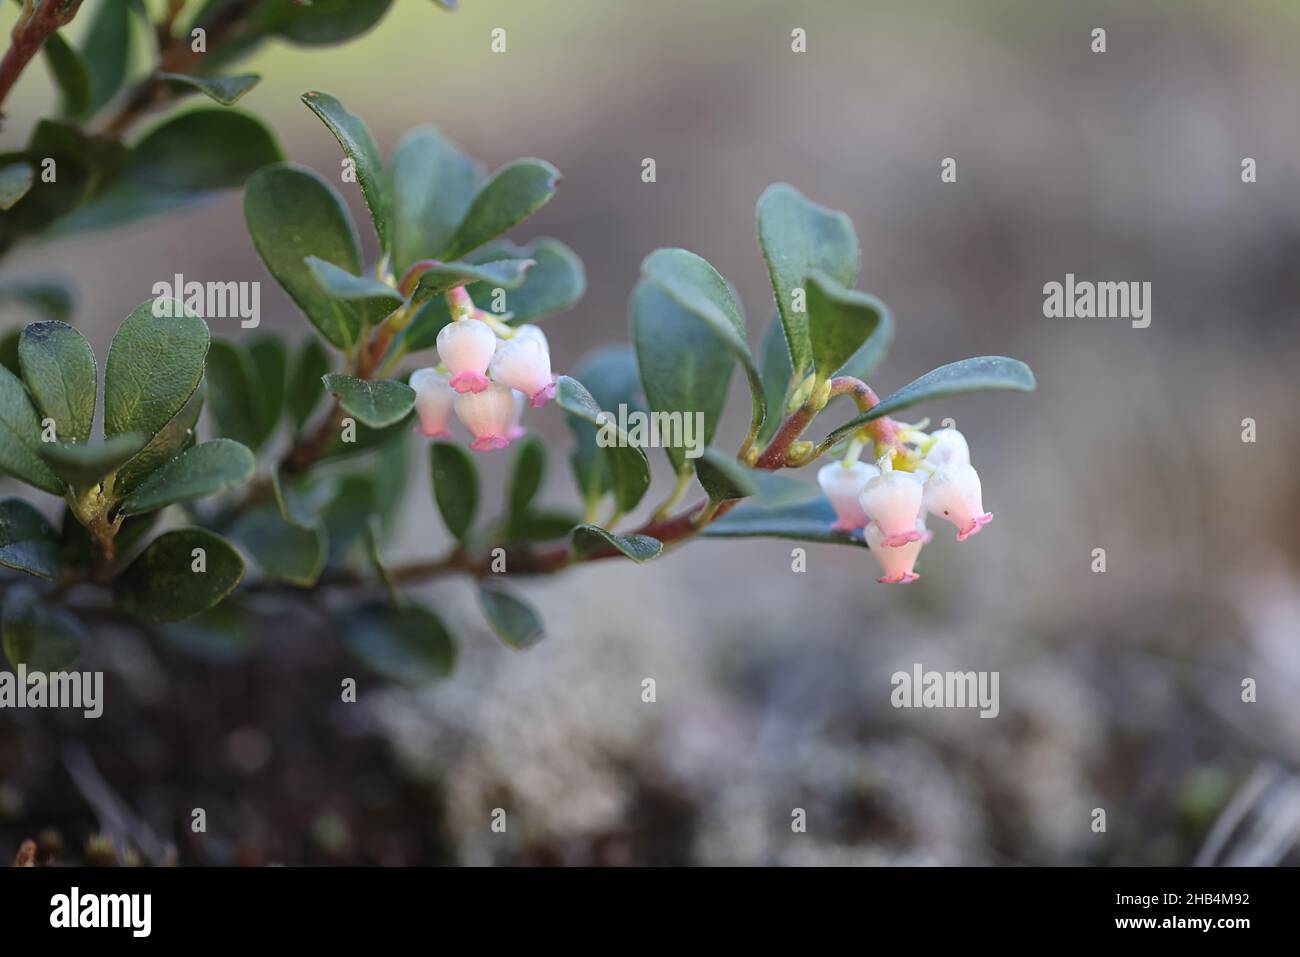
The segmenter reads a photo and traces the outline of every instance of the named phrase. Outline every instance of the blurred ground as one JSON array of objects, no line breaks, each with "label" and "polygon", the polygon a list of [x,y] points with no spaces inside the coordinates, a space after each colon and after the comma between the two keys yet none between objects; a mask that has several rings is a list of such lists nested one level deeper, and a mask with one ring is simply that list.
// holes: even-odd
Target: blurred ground
[{"label": "blurred ground", "polygon": [[[549,639],[519,655],[487,635],[463,581],[426,590],[464,636],[458,674],[422,694],[366,685],[359,707],[332,704],[349,665],[325,619],[272,619],[251,655],[220,665],[107,631],[98,655],[115,705],[92,727],[46,715],[0,714],[0,853],[43,830],[73,860],[102,823],[66,770],[67,741],[84,736],[100,773],[150,831],[179,845],[179,860],[518,863],[1191,863],[1237,792],[1243,821],[1212,856],[1221,862],[1296,863],[1300,808],[1292,781],[1300,758],[1300,432],[1296,409],[1300,133],[1295,122],[1300,11],[1288,3],[711,3],[569,0],[552,6],[467,0],[454,16],[409,1],[363,41],[329,52],[270,51],[257,65],[268,77],[244,105],[270,118],[291,157],[331,173],[336,145],[296,98],[304,88],[330,89],[370,121],[385,148],[407,127],[432,120],[492,167],[520,154],[548,157],[566,174],[563,189],[535,226],[570,243],[586,260],[590,289],[582,306],[548,326],[560,370],[594,346],[626,338],[625,302],[643,256],[658,245],[683,245],[707,257],[739,288],[756,338],[772,307],[753,227],[753,204],[767,183],[782,179],[854,218],[864,249],[860,285],[890,303],[900,328],[893,357],[874,385],[883,394],[933,366],[973,353],[1009,354],[1029,360],[1041,384],[1036,396],[984,396],[925,408],[935,420],[951,414],[969,437],[995,523],[959,549],[944,532],[922,557],[923,580],[905,590],[876,586],[870,557],[814,546],[805,575],[792,574],[788,543],[701,542],[643,568],[611,563],[523,586],[548,619]],[[118,321],[164,277],[264,279],[232,195],[207,208],[112,234],[16,252],[4,275],[53,267],[76,275],[82,294],[78,323],[101,353]],[[1001,672],[1002,715],[892,710],[888,675],[912,666]],[[1153,324],[1042,318],[1042,285],[1065,276],[1153,282]],[[427,555],[444,541],[419,468],[397,554]],[[20,137],[44,103],[26,80],[3,138]],[[288,301],[264,281],[267,324],[299,327]],[[570,438],[556,413],[536,422],[561,463]],[[557,468],[546,489],[551,502],[571,502],[568,476]],[[189,808],[208,809],[209,835],[188,839]],[[507,27],[509,53],[488,54],[487,31]],[[1089,30],[1107,28],[1108,53],[1089,53]],[[789,53],[791,28],[808,30],[808,54]],[[939,161],[957,158],[957,184],[940,184]],[[657,158],[658,183],[640,183],[642,157]],[[1256,158],[1260,181],[1242,185],[1240,161]],[[738,442],[745,410],[738,394],[728,421]],[[1258,421],[1258,443],[1240,442],[1242,418]],[[1258,703],[1239,700],[1244,677],[1259,681]],[[807,809],[808,833],[790,832],[794,807]],[[1095,547],[1107,549],[1107,574],[1089,571]],[[507,834],[488,828],[495,807],[507,809]],[[1095,807],[1107,809],[1107,833],[1089,829]],[[643,678],[656,679],[658,702],[641,702]]]}]

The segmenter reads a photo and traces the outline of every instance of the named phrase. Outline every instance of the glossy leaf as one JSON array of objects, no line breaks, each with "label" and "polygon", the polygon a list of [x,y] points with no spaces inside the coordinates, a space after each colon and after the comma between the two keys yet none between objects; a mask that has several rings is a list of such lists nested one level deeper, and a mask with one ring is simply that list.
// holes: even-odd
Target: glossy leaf
[{"label": "glossy leaf", "polygon": [[821,445],[826,449],[865,424],[886,415],[891,415],[923,402],[965,393],[994,390],[1031,391],[1037,386],[1032,371],[1022,361],[998,356],[981,356],[958,361],[934,369],[888,396],[873,408],[832,431]]},{"label": "glossy leaf", "polygon": [[821,543],[852,545],[865,548],[867,543],[860,537],[832,529],[836,518],[833,508],[825,498],[820,497],[803,503],[773,507],[744,502],[703,529],[701,533],[704,537],[725,538],[770,537]]},{"label": "glossy leaf", "polygon": [[539,490],[545,473],[546,461],[545,445],[535,436],[529,436],[519,445],[509,486],[508,499],[510,522],[512,526],[517,518],[523,518]]},{"label": "glossy leaf", "polygon": [[559,376],[557,385],[556,401],[564,411],[597,428],[596,443],[603,453],[616,503],[621,511],[626,512],[636,507],[650,485],[649,467],[644,451],[632,443],[628,434],[618,427],[616,413],[602,411],[586,388],[579,381],[567,376]]},{"label": "glossy leaf", "polygon": [[79,444],[59,443],[43,443],[39,450],[39,454],[52,471],[76,489],[85,489],[97,484],[135,457],[148,442],[148,437],[139,433],[121,433],[99,441]]},{"label": "glossy leaf", "polygon": [[[514,326],[537,322],[549,316],[572,308],[585,294],[586,284],[585,270],[581,260],[572,249],[554,238],[541,238],[522,246],[506,239],[499,239],[487,244],[466,258],[472,263],[487,263],[496,260],[531,260],[534,264],[526,272],[521,283],[514,287],[505,287],[504,312],[510,316],[509,323]],[[468,285],[467,290],[476,302],[487,304],[492,302],[493,285],[485,282]]]},{"label": "glossy leaf", "polygon": [[[659,438],[675,471],[680,474],[692,468],[685,440],[688,432],[693,441],[703,445],[711,441],[724,407],[735,361],[734,354],[710,325],[685,308],[660,285],[643,278],[634,289],[630,302],[631,330],[642,385],[651,411],[662,414],[667,425]],[[696,429],[697,412],[702,429]]]},{"label": "glossy leaf", "polygon": [[374,227],[383,251],[389,250],[391,238],[391,201],[386,191],[387,186],[382,157],[372,134],[360,117],[350,111],[332,94],[319,91],[309,91],[301,96],[303,103],[324,122],[355,167],[356,176],[371,214]]},{"label": "glossy leaf", "polygon": [[484,184],[475,197],[441,257],[445,260],[455,260],[495,238],[533,214],[553,197],[561,174],[556,168],[543,160],[527,158],[511,162],[497,170]]},{"label": "glossy leaf", "polygon": [[476,511],[479,497],[479,482],[476,467],[467,452],[460,446],[449,442],[435,441],[430,446],[431,475],[435,501],[447,527],[453,536],[462,541],[466,539]]},{"label": "glossy leaf", "polygon": [[456,262],[430,267],[423,272],[411,297],[412,304],[417,306],[445,293],[455,287],[473,283],[483,283],[493,287],[516,288],[523,283],[527,272],[535,263],[531,259],[511,259],[485,263],[478,265],[461,262]]},{"label": "glossy leaf", "polygon": [[128,0],[100,0],[94,7],[93,14],[82,45],[82,57],[88,71],[90,92],[88,112],[93,114],[110,101],[122,86],[129,68],[132,43],[131,15]]},{"label": "glossy leaf", "polygon": [[157,77],[174,87],[178,87],[201,93],[223,106],[232,106],[259,83],[262,77],[258,74],[250,73],[222,76],[205,76],[180,73],[160,72]]},{"label": "glossy leaf", "polygon": [[260,443],[261,433],[259,412],[256,405],[260,391],[260,374],[249,353],[233,342],[223,339],[213,339],[206,360],[206,379],[210,389],[209,409],[216,421],[220,434],[255,449]]},{"label": "glossy leaf", "polygon": [[410,605],[398,608],[385,603],[374,602],[363,605],[349,613],[341,624],[340,635],[353,653],[378,675],[407,685],[422,685],[451,674],[456,657],[455,643],[442,620],[431,611],[419,605]]},{"label": "glossy leaf", "polygon": [[184,405],[137,455],[130,460],[117,474],[114,485],[117,494],[126,494],[157,468],[196,442],[195,428],[203,407],[207,391],[206,381],[201,380],[198,386]]},{"label": "glossy leaf", "polygon": [[69,325],[55,320],[29,324],[22,332],[18,350],[24,380],[41,416],[54,420],[55,436],[60,440],[81,443],[89,438],[96,410],[97,364],[93,351],[83,336]]},{"label": "glossy leaf", "polygon": [[84,629],[72,615],[57,607],[45,603],[33,588],[25,584],[17,584],[6,590],[0,629],[5,654],[12,666],[25,665],[29,672],[53,673],[68,670],[79,659],[86,637]]},{"label": "glossy leaf", "polygon": [[785,331],[794,370],[802,375],[812,371],[813,359],[807,312],[795,310],[794,290],[804,288],[809,275],[819,269],[841,286],[850,290],[856,281],[859,265],[859,245],[852,223],[846,214],[813,203],[788,184],[774,184],[765,191],[758,202],[757,221],[759,239],[768,268],[775,298]]},{"label": "glossy leaf", "polygon": [[390,194],[394,199],[392,237],[392,257],[394,272],[400,276],[415,262],[441,256],[456,228],[464,217],[484,177],[484,169],[432,126],[411,129],[399,142],[390,166]]},{"label": "glossy leaf", "polygon": [[327,294],[350,304],[364,326],[376,327],[403,302],[403,298],[394,287],[368,277],[354,275],[339,267],[313,256],[308,256],[305,261],[313,276]]},{"label": "glossy leaf", "polygon": [[314,0],[309,6],[295,0],[267,0],[264,15],[277,34],[295,43],[309,46],[338,44],[367,32],[380,22],[394,0]]},{"label": "glossy leaf", "polygon": [[20,497],[0,499],[0,565],[46,579],[58,580],[62,568],[60,538],[42,514]]},{"label": "glossy leaf", "polygon": [[116,580],[116,599],[125,610],[146,620],[164,622],[180,621],[210,609],[223,600],[242,580],[245,569],[244,560],[228,541],[212,532],[198,528],[181,528],[165,532],[154,540]]},{"label": "glossy leaf", "polygon": [[414,408],[415,392],[407,384],[391,380],[365,380],[342,374],[327,374],[323,379],[325,386],[332,394],[337,395],[344,410],[364,424],[375,429],[380,429],[403,420]]},{"label": "glossy leaf", "polygon": [[248,481],[255,472],[255,461],[252,452],[242,444],[229,439],[219,438],[190,448],[145,479],[122,503],[119,511],[125,515],[141,514],[173,504],[214,495]]},{"label": "glossy leaf", "polygon": [[45,60],[62,97],[61,111],[65,116],[75,119],[82,119],[89,113],[91,102],[91,75],[83,57],[56,32],[50,35],[43,46]]},{"label": "glossy leaf", "polygon": [[104,425],[106,437],[133,432],[151,439],[182,410],[198,386],[209,346],[209,333],[205,322],[173,300],[150,300],[135,309],[119,327],[111,343],[105,371]]},{"label": "glossy leaf", "polygon": [[734,458],[709,447],[695,463],[696,475],[711,500],[722,501],[745,498],[756,494],[758,487],[749,473],[751,471]]},{"label": "glossy leaf", "polygon": [[815,271],[808,278],[806,286],[806,301],[814,369],[820,378],[829,379],[867,345],[884,323],[888,323],[888,312],[881,302],[868,294],[840,287],[823,272]]},{"label": "glossy leaf", "polygon": [[489,624],[500,639],[513,648],[522,650],[537,644],[545,637],[545,626],[540,616],[532,606],[506,587],[495,583],[482,583],[478,589],[480,605]]},{"label": "glossy leaf", "polygon": [[662,551],[663,543],[652,537],[638,534],[628,535],[619,535],[590,524],[582,524],[573,530],[571,539],[574,552],[581,557],[587,557],[605,551],[611,550],[620,553],[636,562],[641,563],[657,557]]},{"label": "glossy leaf", "polygon": [[42,459],[39,453],[42,446],[40,421],[20,380],[7,369],[0,368],[0,470],[39,489],[57,495],[63,495],[64,484]]},{"label": "glossy leaf", "polygon": [[315,172],[289,163],[264,168],[250,178],[245,190],[244,209],[249,232],[265,266],[327,342],[342,350],[352,349],[360,333],[361,321],[356,311],[324,290],[305,260],[312,255],[357,276],[362,270],[359,242],[347,211],[336,191]]}]

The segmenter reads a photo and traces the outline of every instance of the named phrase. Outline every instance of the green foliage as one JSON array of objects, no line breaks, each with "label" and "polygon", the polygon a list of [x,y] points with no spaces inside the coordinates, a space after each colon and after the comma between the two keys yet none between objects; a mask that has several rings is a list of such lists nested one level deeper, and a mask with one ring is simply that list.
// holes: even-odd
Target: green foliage
[{"label": "green foliage", "polygon": [[405,418],[414,406],[415,392],[404,383],[393,381],[376,381],[360,379],[342,374],[327,374],[323,378],[326,388],[333,394],[338,396],[343,409],[371,428],[380,429],[398,422]]},{"label": "green foliage", "polygon": [[486,582],[479,586],[478,593],[481,607],[489,624],[501,640],[511,647],[522,650],[535,645],[545,637],[545,626],[540,616],[533,607],[511,591],[498,583]]},{"label": "green foliage", "polygon": [[144,551],[117,579],[115,590],[118,602],[126,611],[150,621],[169,622],[184,620],[214,607],[235,589],[244,576],[245,562],[229,542],[212,532],[198,528],[182,528],[166,532],[152,541]]},{"label": "green foliage", "polygon": [[620,511],[626,512],[636,507],[648,489],[650,482],[649,466],[645,454],[618,425],[616,413],[603,411],[581,382],[567,376],[560,376],[557,391],[557,401],[561,408],[572,416],[595,427],[609,437],[599,451],[604,452],[604,462],[608,472],[610,488]]},{"label": "green foliage", "polygon": [[461,446],[448,442],[438,441],[430,446],[430,469],[435,501],[450,533],[463,542],[467,537],[477,509],[479,494],[479,482],[476,467],[468,454]]},{"label": "green foliage", "polygon": [[638,563],[642,563],[657,557],[662,552],[663,544],[655,538],[641,534],[619,535],[593,524],[582,524],[573,530],[571,539],[573,551],[578,557],[587,558],[603,551],[612,550]]}]

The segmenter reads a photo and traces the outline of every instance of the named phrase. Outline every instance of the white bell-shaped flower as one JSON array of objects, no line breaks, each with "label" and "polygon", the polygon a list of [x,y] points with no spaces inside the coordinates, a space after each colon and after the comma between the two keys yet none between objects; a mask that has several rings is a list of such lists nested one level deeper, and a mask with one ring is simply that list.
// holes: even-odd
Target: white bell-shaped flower
[{"label": "white bell-shaped flower", "polygon": [[915,564],[924,544],[931,540],[932,535],[925,527],[923,518],[918,518],[914,526],[917,536],[913,539],[900,546],[888,546],[885,540],[886,536],[875,523],[867,525],[864,531],[864,536],[873,554],[881,566],[883,575],[876,581],[889,584],[914,582],[920,577],[914,570]]},{"label": "white bell-shaped flower", "polygon": [[509,428],[507,434],[508,440],[512,442],[523,437],[527,434],[527,430],[522,426],[521,422],[524,411],[528,403],[528,397],[518,390],[512,390],[513,410]]},{"label": "white bell-shaped flower", "polygon": [[470,447],[476,451],[488,451],[505,448],[508,444],[515,403],[511,389],[493,381],[483,391],[460,394],[456,399],[454,406],[456,415],[474,437]]},{"label": "white bell-shaped flower", "polygon": [[846,463],[837,461],[824,466],[818,471],[817,479],[822,491],[834,509],[837,519],[833,526],[836,530],[850,531],[867,525],[868,518],[862,508],[859,498],[867,483],[872,479],[880,475],[880,470],[874,466],[863,462]]},{"label": "white bell-shaped flower", "polygon": [[929,512],[952,523],[958,530],[958,541],[964,541],[992,520],[993,514],[983,511],[981,482],[975,469],[968,464],[950,464],[941,467],[926,481],[924,491],[924,504]]},{"label": "white bell-shaped flower", "polygon": [[859,500],[864,513],[879,529],[883,546],[900,547],[919,540],[921,535],[916,526],[922,503],[922,483],[917,475],[897,469],[883,473],[867,482]]},{"label": "white bell-shaped flower", "polygon": [[486,374],[497,348],[498,337],[486,323],[478,319],[463,319],[449,322],[439,331],[436,341],[437,352],[442,363],[449,370],[451,387],[458,393],[476,393],[487,389],[489,380]]},{"label": "white bell-shaped flower", "polygon": [[429,437],[450,438],[451,432],[449,426],[456,394],[450,385],[450,376],[433,368],[420,368],[411,373],[409,384],[416,394],[415,407],[419,422],[415,430]]},{"label": "white bell-shaped flower", "polygon": [[544,334],[534,326],[523,326],[515,335],[498,346],[490,366],[490,374],[493,380],[523,392],[530,400],[532,407],[539,407],[555,396],[556,380],[551,371],[549,349]]},{"label": "white bell-shaped flower", "polygon": [[926,461],[937,467],[949,464],[970,464],[970,452],[968,442],[962,433],[955,428],[944,428],[930,434],[934,443],[926,454]]}]

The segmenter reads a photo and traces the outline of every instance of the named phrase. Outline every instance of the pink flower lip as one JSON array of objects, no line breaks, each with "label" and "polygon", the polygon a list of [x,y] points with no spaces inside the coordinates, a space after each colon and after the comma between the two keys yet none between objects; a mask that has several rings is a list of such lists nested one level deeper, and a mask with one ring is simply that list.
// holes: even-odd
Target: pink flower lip
[{"label": "pink flower lip", "polygon": [[467,371],[456,374],[450,383],[451,387],[459,393],[479,393],[486,389],[490,380],[484,374]]},{"label": "pink flower lip", "polygon": [[883,584],[906,584],[919,580],[920,575],[913,572],[907,572],[896,576],[890,577],[883,577],[876,580]]},{"label": "pink flower lip", "polygon": [[960,542],[964,541],[978,532],[984,526],[988,524],[992,521],[993,517],[992,513],[986,513],[972,518],[969,523],[959,530],[957,540]]},{"label": "pink flower lip", "polygon": [[432,438],[441,438],[448,439],[452,438],[452,434],[450,430],[445,428],[434,430],[427,430],[422,425],[417,422],[413,429],[416,434],[420,434]]},{"label": "pink flower lip", "polygon": [[532,408],[539,408],[555,397],[557,388],[557,380],[553,378],[548,384],[535,392],[530,398],[530,404]]},{"label": "pink flower lip", "polygon": [[509,428],[507,437],[509,441],[513,442],[527,435],[527,430],[519,425],[513,425]]},{"label": "pink flower lip", "polygon": [[470,448],[475,451],[483,452],[504,449],[509,445],[509,439],[499,435],[485,435],[477,438],[471,443]]},{"label": "pink flower lip", "polygon": [[906,532],[890,534],[884,538],[882,544],[889,547],[900,547],[911,543],[925,540],[925,537],[919,529],[913,529]]}]

